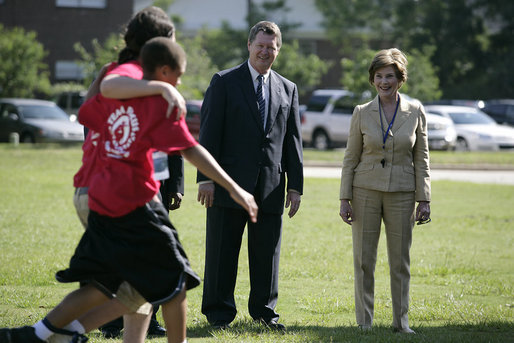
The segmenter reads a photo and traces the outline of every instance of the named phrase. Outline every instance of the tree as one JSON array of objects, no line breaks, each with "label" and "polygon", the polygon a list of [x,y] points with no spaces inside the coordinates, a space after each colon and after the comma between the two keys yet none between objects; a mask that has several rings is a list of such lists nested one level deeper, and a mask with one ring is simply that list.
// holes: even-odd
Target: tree
[{"label": "tree", "polygon": [[373,89],[369,82],[368,69],[372,59],[377,51],[369,49],[359,49],[352,58],[343,58],[341,61],[341,65],[343,70],[343,74],[341,80],[342,87],[357,94],[369,94],[369,96],[364,95],[364,101],[372,97],[371,92]]},{"label": "tree", "polygon": [[36,93],[42,93],[47,94],[50,90],[48,66],[42,61],[46,55],[42,44],[38,42],[36,33],[32,31],[26,32],[24,29],[16,27],[11,29],[6,29],[0,23],[0,97],[34,97]]},{"label": "tree", "polygon": [[408,80],[402,87],[401,91],[423,102],[436,100],[440,98],[442,94],[442,92],[439,86],[439,79],[437,75],[438,70],[434,68],[430,60],[436,48],[432,46],[425,45],[421,50],[414,49],[406,52],[409,64],[408,65]]},{"label": "tree", "polygon": [[[434,0],[430,1],[396,0],[383,1],[375,0],[316,0],[317,7],[325,16],[324,24],[328,35],[335,44],[339,44],[345,56],[351,59],[356,56],[358,50],[369,48],[377,50],[394,46],[399,47],[404,51],[431,52],[430,58],[431,66],[425,66],[436,71],[443,97],[450,98],[485,99],[493,97],[512,97],[514,90],[514,72],[510,66],[514,57],[514,3],[501,0]],[[414,82],[409,82],[409,87],[413,86]]]},{"label": "tree", "polygon": [[[514,72],[512,65],[514,58],[514,2],[501,0],[477,0],[476,8],[483,13],[489,40],[486,50],[484,71],[480,75],[489,77],[483,81],[482,91],[488,96],[483,99],[492,98],[512,98],[514,94]],[[487,23],[495,23],[488,27]]]},{"label": "tree", "polygon": [[217,68],[216,68],[205,50],[201,45],[202,40],[200,36],[195,36],[197,37],[186,39],[180,42],[187,54],[187,66],[185,74],[181,78],[181,83],[178,87],[179,90],[186,99],[203,99],[205,90],[208,88],[212,75],[217,72]]},{"label": "tree", "polygon": [[225,21],[221,23],[221,28],[211,30],[203,29],[198,33],[201,38],[201,44],[211,59],[213,64],[220,70],[226,69],[244,61],[248,57],[247,42],[247,33],[243,30],[239,30],[232,28],[228,22]]},{"label": "tree", "polygon": [[167,11],[169,7],[174,1],[175,0],[154,0],[153,2],[153,6],[159,7],[165,11],[167,12]]},{"label": "tree", "polygon": [[373,0],[316,0],[315,5],[324,17],[323,25],[329,37],[334,44],[340,47],[340,51],[345,55],[351,55],[354,51],[367,48],[373,43],[390,41],[392,34],[392,28],[391,24],[393,9],[392,4],[398,0],[385,1]]},{"label": "tree", "polygon": [[[283,42],[279,55],[273,67],[278,73],[298,84],[300,95],[306,94],[319,84],[322,77],[328,70],[328,64],[314,54],[306,54],[301,51],[298,41],[288,38],[287,31],[301,24],[276,20],[277,24],[281,30]],[[202,30],[200,34],[202,38],[202,44],[216,67],[220,70],[227,69],[248,59],[247,41],[248,37],[248,31],[235,29],[231,27],[229,23],[223,21],[221,29],[215,30]],[[268,20],[278,13],[288,11],[285,0],[265,1],[258,6],[249,0],[249,13],[247,19],[250,27],[259,21]]]},{"label": "tree", "polygon": [[298,52],[300,51],[298,41],[294,40],[288,44],[283,45],[272,68],[285,77],[291,80],[297,84],[300,95],[300,97],[312,91],[319,83],[322,75],[323,75],[327,72],[329,65],[314,54],[305,55]]},{"label": "tree", "polygon": [[431,45],[436,47],[431,58],[432,63],[438,68],[438,75],[444,96],[448,98],[481,98],[483,94],[483,88],[485,64],[485,52],[488,39],[486,34],[482,16],[477,13],[474,1],[465,0],[439,1],[424,1],[398,0],[396,6],[398,14],[394,24],[395,29],[395,37],[410,49],[423,50],[424,46]]},{"label": "tree", "polygon": [[119,51],[125,46],[123,39],[120,34],[111,33],[102,45],[97,39],[93,39],[91,43],[93,52],[89,52],[81,43],[77,42],[74,46],[75,51],[79,54],[81,59],[76,62],[83,68],[84,76],[84,83],[85,87],[89,87],[99,71],[105,64],[117,60]]},{"label": "tree", "polygon": [[[179,89],[187,99],[196,99],[203,98],[203,93],[206,89],[209,83],[211,77],[217,69],[213,65],[209,57],[200,44],[202,38],[198,37],[193,39],[187,39],[181,42],[187,54],[187,70],[182,79],[182,84]],[[123,39],[119,34],[111,34],[102,44],[95,38],[92,42],[92,52],[88,51],[80,43],[76,43],[74,47],[81,57],[78,62],[83,68],[85,76],[84,85],[88,87],[96,76],[101,67],[110,62],[117,60],[119,51],[125,46]]]},{"label": "tree", "polygon": [[[264,20],[270,20],[274,22],[273,15],[277,13],[282,13],[290,11],[290,9],[287,5],[287,0],[274,0],[262,1],[258,6],[253,0],[247,0],[248,4],[248,11],[246,19],[248,24],[248,30],[254,25],[258,22]],[[281,18],[280,23],[281,32],[284,34],[293,29],[301,26],[301,23],[297,22],[290,22],[283,18]],[[287,42],[287,33],[284,38]]]}]

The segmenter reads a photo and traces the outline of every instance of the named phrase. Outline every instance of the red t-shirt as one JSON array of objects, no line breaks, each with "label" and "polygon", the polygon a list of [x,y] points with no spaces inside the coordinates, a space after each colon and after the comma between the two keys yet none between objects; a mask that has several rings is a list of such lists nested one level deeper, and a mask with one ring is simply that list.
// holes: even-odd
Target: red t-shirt
[{"label": "red t-shirt", "polygon": [[169,104],[160,96],[143,97],[124,100],[108,99],[98,95],[85,102],[80,109],[79,118],[80,123],[100,134],[98,146],[99,161],[95,172],[91,177],[89,185],[89,208],[101,214],[113,217],[125,215],[148,202],[156,195],[159,189],[159,183],[153,177],[154,170],[153,166],[152,153],[156,150],[168,153],[183,150],[194,146],[198,144],[188,130],[185,119],[166,118],[165,114]]},{"label": "red t-shirt", "polygon": [[[95,172],[95,169],[99,162],[97,157],[96,148],[98,143],[99,133],[88,127],[90,131],[86,137],[82,147],[83,152],[82,163],[81,167],[74,177],[74,187],[88,187],[92,176]],[[120,65],[113,61],[108,68],[106,75],[115,74],[141,80],[143,76],[142,68],[137,61],[130,61]]]}]

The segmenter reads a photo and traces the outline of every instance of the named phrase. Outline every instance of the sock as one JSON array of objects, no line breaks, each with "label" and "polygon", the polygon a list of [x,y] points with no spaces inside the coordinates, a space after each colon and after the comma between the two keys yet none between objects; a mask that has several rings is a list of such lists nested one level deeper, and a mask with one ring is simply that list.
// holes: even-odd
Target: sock
[{"label": "sock", "polygon": [[85,334],[85,329],[81,323],[77,320],[75,320],[73,321],[64,327],[65,330],[70,330],[68,331],[76,332],[80,334]]},{"label": "sock", "polygon": [[35,335],[40,339],[44,341],[47,341],[48,338],[54,334],[43,322],[43,320],[41,320],[34,324],[33,326],[35,330]]}]

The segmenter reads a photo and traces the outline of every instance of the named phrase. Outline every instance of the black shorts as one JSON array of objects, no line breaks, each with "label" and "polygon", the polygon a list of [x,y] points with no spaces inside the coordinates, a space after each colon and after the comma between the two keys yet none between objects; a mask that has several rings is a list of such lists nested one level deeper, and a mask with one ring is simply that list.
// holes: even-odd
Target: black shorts
[{"label": "black shorts", "polygon": [[172,299],[181,289],[184,282],[187,290],[200,285],[200,278],[191,268],[185,252],[180,243],[177,232],[169,220],[168,213],[161,203],[152,201],[124,216],[115,218],[101,215],[91,210],[88,220],[88,227],[81,239],[70,262],[69,268],[56,273],[56,279],[60,282],[85,282],[93,284],[110,296],[114,295],[122,281],[126,281],[133,287],[149,302],[155,305],[164,303]]}]

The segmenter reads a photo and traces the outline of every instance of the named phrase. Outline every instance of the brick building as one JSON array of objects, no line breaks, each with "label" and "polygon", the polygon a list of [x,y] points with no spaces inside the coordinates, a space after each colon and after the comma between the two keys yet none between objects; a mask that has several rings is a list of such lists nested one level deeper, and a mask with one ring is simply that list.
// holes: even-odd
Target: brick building
[{"label": "brick building", "polygon": [[[77,81],[82,78],[81,69],[74,61],[79,57],[73,48],[74,43],[79,42],[90,51],[91,41],[95,38],[102,42],[112,33],[120,32],[123,26],[135,12],[152,4],[153,0],[0,0],[0,22],[6,27],[22,27],[28,31],[36,31],[38,40],[43,44],[48,54],[45,60],[50,69],[50,82]],[[269,18],[278,22],[284,19],[289,22],[302,23],[299,27],[289,33],[290,37],[298,39],[303,49],[315,54],[324,60],[331,62],[331,69],[323,78],[320,88],[331,87],[338,87],[341,74],[340,57],[337,48],[328,41],[321,23],[323,18],[316,8],[313,0],[288,0],[290,10],[285,13],[275,13],[276,18]],[[183,19],[177,28],[182,36],[194,36],[202,27],[219,28],[223,21],[228,21],[233,28],[247,30],[246,18],[248,7],[248,0],[174,0],[168,11],[169,16],[177,15]],[[258,3],[264,0],[251,0]]]},{"label": "brick building", "polygon": [[126,0],[0,0],[0,22],[7,28],[18,26],[23,28],[27,31],[36,31],[38,41],[42,43],[48,54],[44,62],[48,64],[50,71],[50,82],[75,81],[82,78],[81,70],[74,61],[79,57],[72,46],[78,41],[87,49],[91,49],[91,41],[96,38],[102,41],[111,33],[120,31],[125,23],[130,19],[140,1]]}]

